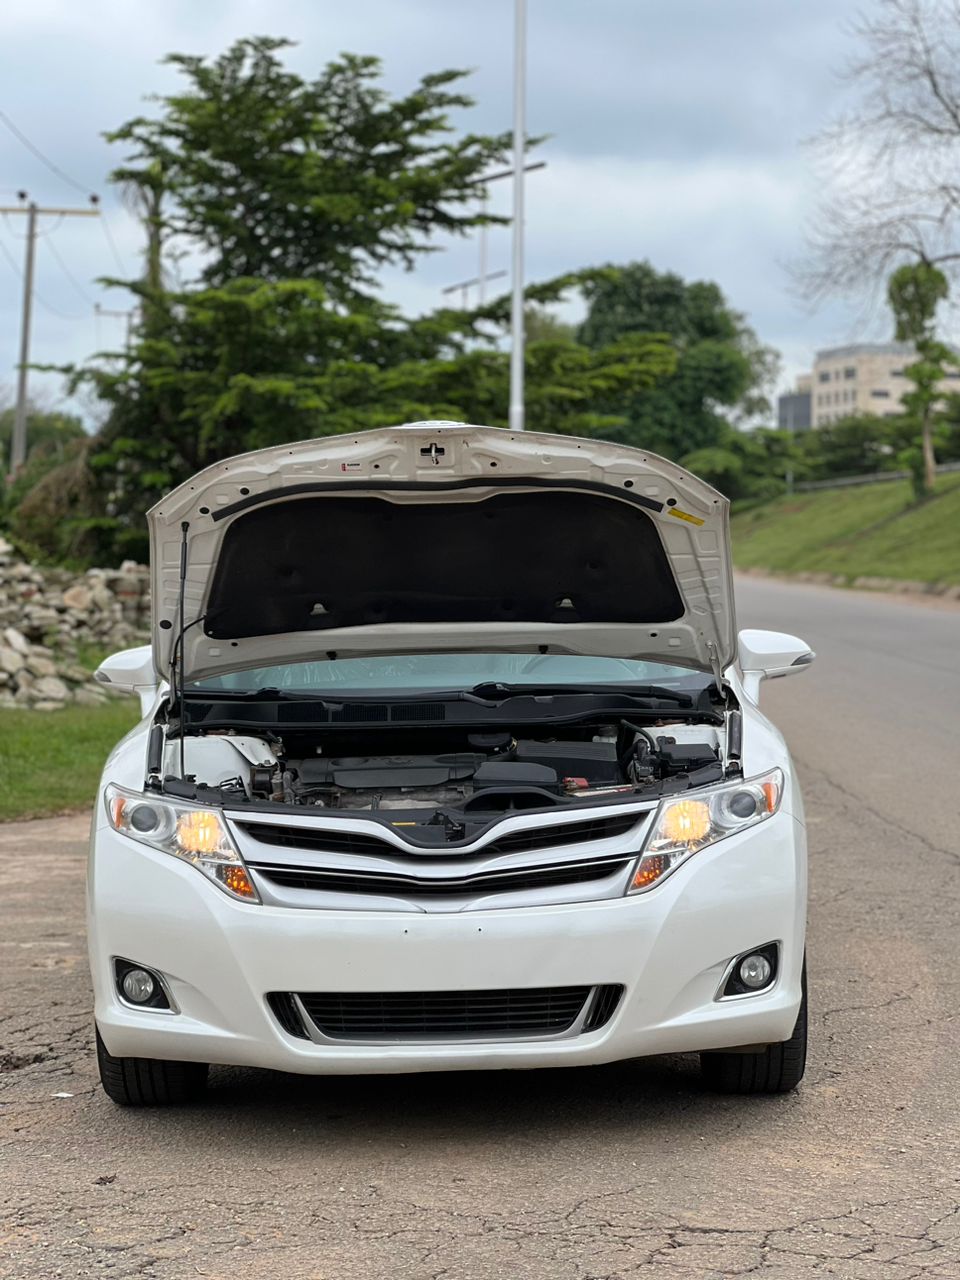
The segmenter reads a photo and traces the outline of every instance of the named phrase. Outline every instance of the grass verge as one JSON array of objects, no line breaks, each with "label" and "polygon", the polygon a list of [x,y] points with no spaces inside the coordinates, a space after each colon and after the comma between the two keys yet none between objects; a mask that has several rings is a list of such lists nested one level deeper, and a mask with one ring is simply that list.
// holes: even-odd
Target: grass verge
[{"label": "grass verge", "polygon": [[842,576],[851,581],[861,576],[946,584],[960,583],[960,474],[940,477],[934,496],[919,506],[912,504],[909,482],[885,482],[854,487],[800,493],[733,515],[732,522],[734,559],[737,566],[785,573],[824,572]]},{"label": "grass verge", "polygon": [[127,698],[92,707],[70,706],[55,712],[0,709],[0,821],[47,816],[84,808],[92,804],[103,765],[112,747],[139,721],[139,703]]}]

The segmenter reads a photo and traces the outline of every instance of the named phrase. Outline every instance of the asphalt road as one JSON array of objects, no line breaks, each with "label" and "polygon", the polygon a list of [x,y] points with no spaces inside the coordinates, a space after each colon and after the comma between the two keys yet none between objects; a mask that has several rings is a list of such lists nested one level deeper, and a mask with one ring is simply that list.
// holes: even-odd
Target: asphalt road
[{"label": "asphalt road", "polygon": [[796,630],[820,653],[813,671],[766,687],[763,704],[789,735],[805,784],[812,849],[811,931],[812,1058],[801,1090],[782,1099],[729,1099],[704,1093],[691,1061],[660,1059],[580,1071],[326,1080],[218,1070],[205,1105],[176,1112],[129,1112],[112,1107],[95,1084],[82,927],[84,820],[64,819],[0,828],[3,897],[0,963],[0,1277],[97,1277],[353,1280],[487,1280],[497,1277],[573,1280],[753,1276],[771,1280],[829,1276],[868,1280],[960,1277],[960,801],[960,612],[864,595],[751,581],[741,587],[741,623]]}]

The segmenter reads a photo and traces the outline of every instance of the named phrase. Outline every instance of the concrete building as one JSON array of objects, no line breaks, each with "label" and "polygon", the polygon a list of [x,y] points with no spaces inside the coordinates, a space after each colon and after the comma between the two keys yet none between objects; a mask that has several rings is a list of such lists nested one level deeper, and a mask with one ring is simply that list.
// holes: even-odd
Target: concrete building
[{"label": "concrete building", "polygon": [[797,376],[794,390],[779,396],[777,401],[778,419],[778,428],[782,430],[800,431],[809,429],[812,425],[811,398],[812,374]]},{"label": "concrete building", "polygon": [[[904,375],[904,367],[917,359],[911,344],[893,342],[882,344],[858,344],[822,350],[816,353],[812,378],[812,426],[817,427],[851,416],[871,414],[883,417],[897,416],[901,410],[902,395],[911,387]],[[951,369],[944,390],[956,391],[960,372]]]}]

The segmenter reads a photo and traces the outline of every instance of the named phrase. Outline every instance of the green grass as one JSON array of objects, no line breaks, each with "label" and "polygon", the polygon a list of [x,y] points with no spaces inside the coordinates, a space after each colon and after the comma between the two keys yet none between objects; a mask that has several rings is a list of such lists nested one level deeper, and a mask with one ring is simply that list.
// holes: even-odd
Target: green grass
[{"label": "green grass", "polygon": [[960,584],[960,474],[940,477],[934,497],[919,506],[913,505],[909,482],[887,482],[797,494],[732,515],[734,561],[737,566],[785,573],[823,572],[844,576],[848,581],[864,576],[949,584]]},{"label": "green grass", "polygon": [[93,802],[104,761],[114,745],[139,720],[139,703],[127,698],[92,707],[71,706],[55,712],[0,709],[0,821],[22,818],[47,816],[88,807]]}]

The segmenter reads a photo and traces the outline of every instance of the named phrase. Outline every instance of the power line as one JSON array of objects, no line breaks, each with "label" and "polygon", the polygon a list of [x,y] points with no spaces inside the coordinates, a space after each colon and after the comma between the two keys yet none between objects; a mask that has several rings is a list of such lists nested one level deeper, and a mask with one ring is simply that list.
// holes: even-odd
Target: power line
[{"label": "power line", "polygon": [[76,292],[88,306],[94,305],[92,298],[76,278],[59,253],[52,239],[48,239],[46,246],[60,267],[63,273],[73,286]]},{"label": "power line", "polygon": [[22,272],[6,245],[4,241],[0,240],[0,251],[16,275],[18,279],[22,279]]},{"label": "power line", "polygon": [[[89,195],[89,189],[66,173],[43,153],[4,112],[0,110],[0,120],[20,143],[33,154],[50,171],[82,194]],[[126,275],[127,267],[118,249],[105,214],[101,218],[101,226],[111,254],[121,273]]]},{"label": "power line", "polygon": [[[66,313],[48,302],[35,288],[32,294],[43,308],[58,318],[70,321],[76,321],[86,318],[83,316]],[[4,241],[0,239],[0,251],[19,280],[23,280],[23,272],[13,257]]]},{"label": "power line", "polygon": [[[45,238],[50,235],[59,228],[63,220],[63,213],[57,214],[57,221],[50,227],[43,230],[37,229],[34,234],[37,239]],[[3,216],[5,222],[12,237],[21,240],[25,240],[29,237],[26,235],[19,235],[9,222],[8,211],[4,211]]]},{"label": "power line", "polygon": [[88,187],[77,182],[41,152],[4,112],[0,110],[0,120],[20,143],[29,151],[51,172],[78,191],[89,197],[90,192]]},{"label": "power line", "polygon": [[116,263],[121,273],[126,274],[127,268],[117,247],[106,216],[105,211],[101,210],[101,214],[100,223],[111,252]]}]

